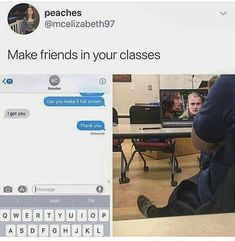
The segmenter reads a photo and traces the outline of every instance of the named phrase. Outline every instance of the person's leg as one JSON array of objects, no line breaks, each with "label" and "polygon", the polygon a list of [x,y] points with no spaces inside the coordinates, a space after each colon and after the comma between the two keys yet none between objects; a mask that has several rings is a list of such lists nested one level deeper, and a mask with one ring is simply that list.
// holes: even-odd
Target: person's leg
[{"label": "person's leg", "polygon": [[195,214],[196,209],[201,205],[200,200],[198,196],[197,186],[196,182],[197,178],[193,176],[192,180],[185,180],[180,183],[174,190],[170,196],[169,199],[167,206],[160,208],[156,207],[148,198],[143,195],[140,195],[137,200],[137,204],[140,211],[144,216],[148,218],[159,217],[175,216],[186,215],[191,215]]},{"label": "person's leg", "polygon": [[139,210],[142,214],[144,216],[147,218],[149,217],[148,212],[150,209],[151,208],[156,209],[156,207],[150,199],[149,199],[145,196],[144,195],[140,195],[139,197],[138,195],[137,201],[137,205]]},{"label": "person's leg", "polygon": [[162,217],[173,216],[177,216],[176,214],[172,214],[172,207],[169,205],[168,205],[164,207],[158,208],[154,205],[152,201],[145,196],[144,195],[140,195],[137,200],[137,203],[139,211],[141,212],[144,217],[149,218]]},{"label": "person's leg", "polygon": [[158,208],[155,206],[151,206],[148,210],[147,212],[148,218],[163,217],[175,216],[171,214],[171,209],[167,204],[167,206],[159,208]]}]

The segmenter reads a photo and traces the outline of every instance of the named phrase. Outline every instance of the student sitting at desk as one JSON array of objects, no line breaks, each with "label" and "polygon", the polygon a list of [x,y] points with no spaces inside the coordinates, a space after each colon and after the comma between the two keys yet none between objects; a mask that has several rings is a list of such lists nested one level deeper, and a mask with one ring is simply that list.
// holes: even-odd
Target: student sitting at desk
[{"label": "student sitting at desk", "polygon": [[[203,106],[196,116],[194,120],[192,132],[192,142],[197,149],[211,153],[214,153],[213,159],[209,164],[207,168],[201,171],[195,176],[189,179],[182,181],[175,189],[170,196],[168,203],[168,205],[162,208],[157,208],[148,198],[143,195],[139,196],[137,200],[137,204],[140,211],[144,216],[149,218],[156,217],[184,215],[189,215],[203,213],[203,207],[207,207],[207,213],[217,212],[234,211],[234,205],[229,208],[226,207],[226,204],[218,206],[215,210],[216,202],[226,196],[229,199],[233,198],[234,193],[229,194],[223,193],[224,188],[226,189],[231,182],[225,182],[225,186],[223,181],[228,179],[226,176],[230,169],[232,170],[235,162],[235,149],[233,145],[235,141],[235,75],[221,75],[219,79],[215,84],[209,93]],[[223,199],[225,202],[229,200]]]}]

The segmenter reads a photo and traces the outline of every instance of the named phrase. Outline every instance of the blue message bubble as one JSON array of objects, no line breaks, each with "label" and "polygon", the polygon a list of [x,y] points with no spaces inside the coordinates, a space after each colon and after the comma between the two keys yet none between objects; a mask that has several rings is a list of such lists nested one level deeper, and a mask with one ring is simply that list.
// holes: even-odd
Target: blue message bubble
[{"label": "blue message bubble", "polygon": [[73,107],[77,106],[86,107],[101,106],[105,106],[105,102],[103,97],[73,97],[75,96],[69,97],[63,97],[59,96],[51,97],[49,96],[44,99],[44,103],[46,106],[53,107]]},{"label": "blue message bubble", "polygon": [[102,96],[105,94],[103,93],[80,93],[81,96],[94,96],[99,97],[97,96]]},{"label": "blue message bubble", "polygon": [[82,121],[79,121],[77,124],[77,128],[81,131],[96,131],[105,130],[105,126],[103,121],[97,121],[86,120]]}]

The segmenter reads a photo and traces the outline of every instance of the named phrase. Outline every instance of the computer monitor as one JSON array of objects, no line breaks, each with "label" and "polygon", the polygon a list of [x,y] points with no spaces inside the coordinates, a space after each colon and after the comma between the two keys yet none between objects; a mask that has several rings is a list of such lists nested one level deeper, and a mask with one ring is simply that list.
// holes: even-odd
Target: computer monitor
[{"label": "computer monitor", "polygon": [[193,120],[193,117],[197,114],[204,102],[207,95],[208,91],[207,89],[162,89],[161,88],[160,93],[161,118],[163,122],[164,120],[168,121],[170,120],[177,121],[175,120],[180,121]]},{"label": "computer monitor", "polygon": [[130,113],[130,123],[133,124],[161,124],[161,117],[160,110],[160,106],[156,105],[135,105],[131,107],[129,111]]}]

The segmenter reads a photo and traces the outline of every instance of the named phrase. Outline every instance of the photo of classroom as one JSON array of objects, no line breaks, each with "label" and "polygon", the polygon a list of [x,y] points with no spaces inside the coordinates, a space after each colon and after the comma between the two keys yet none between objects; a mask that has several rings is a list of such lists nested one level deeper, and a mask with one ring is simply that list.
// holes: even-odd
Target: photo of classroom
[{"label": "photo of classroom", "polygon": [[[202,152],[192,144],[192,130],[193,122],[200,117],[199,113],[213,85],[220,79],[219,75],[147,75],[120,75],[120,79],[116,75],[113,84],[113,209],[114,231],[116,235],[167,235],[179,235],[174,231],[166,231],[164,234],[160,231],[154,232],[154,227],[147,228],[152,230],[147,234],[145,229],[135,229],[146,223],[143,219],[158,217],[170,217],[170,221],[181,217],[172,217],[170,216],[192,215],[197,214],[194,210],[198,203],[190,200],[189,207],[183,205],[182,215],[162,208],[173,201],[168,198],[178,198],[171,194],[179,192],[173,190],[194,188],[197,181],[194,177],[208,168],[215,152]],[[190,223],[191,219],[179,220],[175,222]],[[205,208],[199,214],[210,213],[210,209]],[[154,219],[155,225],[159,225],[158,219]],[[221,78],[232,79],[229,75]],[[211,219],[204,221],[210,223]],[[163,219],[168,224],[168,219]],[[206,231],[203,235],[209,235]]]}]

